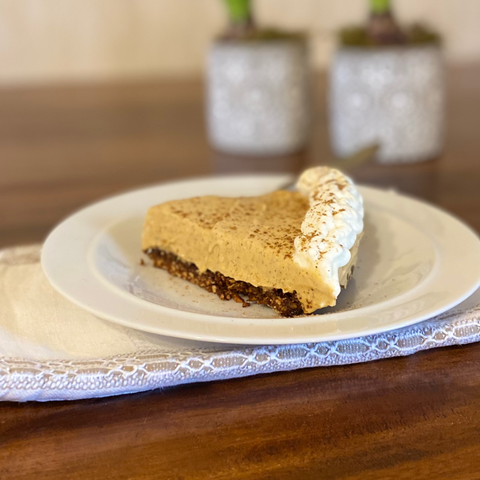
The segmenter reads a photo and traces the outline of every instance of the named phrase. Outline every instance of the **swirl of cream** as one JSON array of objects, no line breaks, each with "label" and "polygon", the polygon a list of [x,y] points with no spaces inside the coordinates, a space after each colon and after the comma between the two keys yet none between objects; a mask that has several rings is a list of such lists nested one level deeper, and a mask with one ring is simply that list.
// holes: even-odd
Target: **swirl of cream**
[{"label": "swirl of cream", "polygon": [[340,291],[339,269],[347,265],[351,258],[351,250],[363,229],[363,199],[350,178],[346,176],[339,171],[328,167],[315,167],[305,171],[299,179],[296,186],[299,191],[309,198],[310,206],[301,227],[302,234],[295,238],[295,245],[294,261],[303,268],[316,270],[332,288],[332,293],[337,297]]}]

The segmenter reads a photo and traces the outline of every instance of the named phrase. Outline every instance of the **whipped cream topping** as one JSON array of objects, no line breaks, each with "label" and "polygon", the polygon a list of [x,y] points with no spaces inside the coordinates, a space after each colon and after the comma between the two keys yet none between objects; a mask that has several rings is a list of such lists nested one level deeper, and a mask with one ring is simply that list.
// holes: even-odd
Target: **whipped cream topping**
[{"label": "whipped cream topping", "polygon": [[302,234],[295,238],[294,244],[295,248],[294,261],[303,268],[317,270],[325,280],[329,280],[334,295],[338,296],[341,290],[339,275],[339,270],[350,262],[351,256],[351,250],[363,229],[363,199],[350,179],[339,171],[328,167],[315,167],[305,171],[298,180],[296,187],[301,193],[309,198],[310,206],[301,227]]}]

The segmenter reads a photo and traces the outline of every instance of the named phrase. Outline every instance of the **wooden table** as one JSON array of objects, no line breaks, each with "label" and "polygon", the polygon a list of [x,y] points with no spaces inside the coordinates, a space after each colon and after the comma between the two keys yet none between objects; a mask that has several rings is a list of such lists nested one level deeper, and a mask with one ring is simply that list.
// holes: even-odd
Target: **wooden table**
[{"label": "wooden table", "polygon": [[[480,479],[480,345],[473,345],[426,352],[407,357],[345,367],[321,368],[190,386],[120,397],[76,402],[0,404],[0,479],[244,479],[249,478],[282,479]],[[202,87],[198,81],[166,81],[154,83],[8,90],[0,92],[0,246],[41,241],[52,226],[76,208],[105,196],[140,185],[193,175],[242,171],[298,171],[305,166],[328,161],[328,150],[323,77],[317,81],[316,123],[311,144],[305,152],[280,159],[240,159],[212,152],[207,143],[203,124]],[[387,167],[370,164],[351,173],[358,181],[379,186],[393,186],[447,208],[480,231],[480,65],[449,70],[449,118],[444,157],[419,165]]]}]

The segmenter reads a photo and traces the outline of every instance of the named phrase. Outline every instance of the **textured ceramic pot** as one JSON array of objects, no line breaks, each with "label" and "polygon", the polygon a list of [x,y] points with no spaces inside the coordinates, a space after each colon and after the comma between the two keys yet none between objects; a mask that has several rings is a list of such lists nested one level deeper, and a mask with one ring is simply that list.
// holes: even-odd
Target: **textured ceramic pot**
[{"label": "textured ceramic pot", "polygon": [[214,148],[229,153],[245,155],[282,155],[292,153],[304,147],[308,138],[310,121],[309,74],[306,44],[300,40],[268,40],[264,41],[220,41],[213,44],[209,52],[207,78],[207,119],[210,142]]},{"label": "textured ceramic pot", "polygon": [[380,144],[378,160],[383,163],[417,162],[434,158],[441,153],[443,146],[443,135],[445,116],[444,85],[444,73],[441,47],[433,45],[419,46],[380,48],[342,48],[336,53],[330,75],[330,128],[331,140],[334,151],[338,156],[346,156],[363,146],[376,142]]}]

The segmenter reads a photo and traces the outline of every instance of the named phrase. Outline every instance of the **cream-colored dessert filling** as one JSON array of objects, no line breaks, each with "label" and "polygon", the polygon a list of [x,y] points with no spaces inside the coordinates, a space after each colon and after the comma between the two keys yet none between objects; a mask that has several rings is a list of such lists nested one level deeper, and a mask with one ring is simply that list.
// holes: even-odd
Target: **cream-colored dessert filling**
[{"label": "cream-colored dessert filling", "polygon": [[[337,294],[330,280],[323,278],[320,270],[313,268],[304,269],[294,260],[295,250],[294,239],[302,234],[301,226],[309,207],[309,198],[298,192],[277,191],[261,197],[227,198],[209,196],[169,202],[150,208],[146,218],[142,240],[142,249],[157,248],[173,253],[185,261],[195,263],[201,272],[208,270],[262,287],[281,289],[285,292],[295,292],[305,311],[309,313],[323,307],[335,305]],[[346,285],[346,277],[356,259],[357,241],[349,262],[339,273],[342,285]]]}]

